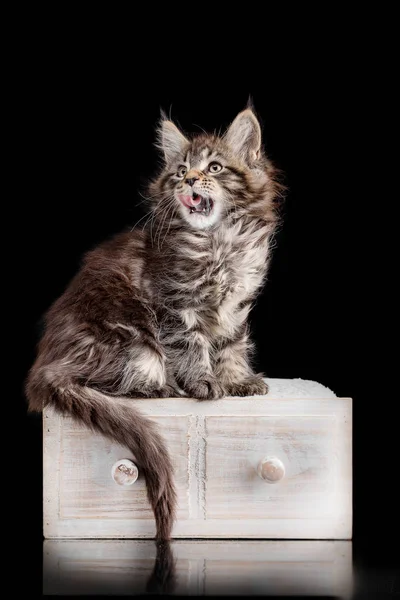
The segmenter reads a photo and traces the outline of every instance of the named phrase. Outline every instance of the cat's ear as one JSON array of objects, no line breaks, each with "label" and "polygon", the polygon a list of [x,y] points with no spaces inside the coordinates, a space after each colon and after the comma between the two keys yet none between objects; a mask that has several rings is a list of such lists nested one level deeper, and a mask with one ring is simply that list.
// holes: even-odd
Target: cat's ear
[{"label": "cat's ear", "polygon": [[173,122],[169,120],[162,114],[158,129],[158,141],[157,146],[163,151],[166,164],[171,163],[176,157],[184,152],[189,143],[188,139],[180,131]]},{"label": "cat's ear", "polygon": [[261,150],[261,130],[260,125],[252,109],[248,108],[239,113],[228,129],[224,137],[226,142],[231,148],[235,154],[239,155],[241,159],[250,164],[259,158]]}]

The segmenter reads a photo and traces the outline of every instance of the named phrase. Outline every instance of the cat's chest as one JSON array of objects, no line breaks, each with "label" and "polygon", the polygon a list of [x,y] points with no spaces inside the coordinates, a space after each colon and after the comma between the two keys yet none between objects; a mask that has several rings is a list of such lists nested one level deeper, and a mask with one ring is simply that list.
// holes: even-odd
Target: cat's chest
[{"label": "cat's chest", "polygon": [[220,236],[211,247],[208,267],[207,280],[213,290],[214,300],[222,306],[227,302],[240,304],[256,291],[262,281],[265,271],[267,252],[267,244],[261,245],[253,243],[244,236],[235,235],[235,231],[228,230],[225,234]]},{"label": "cat's chest", "polygon": [[207,325],[207,330],[211,336],[231,337],[240,329],[247,318],[250,308],[250,301],[255,295],[262,283],[265,272],[267,249],[266,245],[262,246],[255,244],[247,243],[239,238],[238,240],[232,239],[228,234],[225,239],[219,239],[211,249],[206,280],[208,295],[204,304],[202,319]]},{"label": "cat's chest", "polygon": [[243,325],[249,312],[251,301],[256,295],[264,279],[268,255],[268,241],[261,228],[254,227],[245,229],[239,222],[232,227],[221,229],[213,235],[183,232],[170,249],[172,260],[169,268],[165,268],[161,274],[162,282],[159,288],[163,294],[163,310],[171,308],[172,319],[178,313],[185,330],[203,331],[211,337],[232,337]]}]

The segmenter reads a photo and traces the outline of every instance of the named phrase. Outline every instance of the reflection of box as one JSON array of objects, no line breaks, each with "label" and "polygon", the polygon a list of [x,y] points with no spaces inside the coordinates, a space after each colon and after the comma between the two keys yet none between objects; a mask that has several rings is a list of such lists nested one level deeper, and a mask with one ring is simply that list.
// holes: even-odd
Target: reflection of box
[{"label": "reflection of box", "polygon": [[[134,405],[158,423],[170,450],[175,467],[175,478],[179,500],[178,517],[173,530],[173,537],[216,538],[275,538],[352,539],[352,456],[351,399],[337,397],[322,385],[311,381],[270,379],[270,393],[262,397],[237,398],[200,402],[186,398],[168,399],[131,400]],[[154,518],[146,497],[144,480],[139,471],[139,478],[132,485],[118,486],[111,476],[112,467],[121,459],[136,459],[129,451],[76,424],[69,418],[56,415],[48,408],[44,413],[44,535],[48,538],[125,538],[155,537]]]},{"label": "reflection of box", "polygon": [[200,595],[281,596],[324,597],[337,598],[352,597],[352,571],[351,542],[339,541],[239,541],[181,540],[172,542],[166,550],[157,554],[155,542],[146,540],[45,540],[43,551],[43,591],[45,595],[69,594],[92,595],[136,595],[148,592],[193,596]]}]

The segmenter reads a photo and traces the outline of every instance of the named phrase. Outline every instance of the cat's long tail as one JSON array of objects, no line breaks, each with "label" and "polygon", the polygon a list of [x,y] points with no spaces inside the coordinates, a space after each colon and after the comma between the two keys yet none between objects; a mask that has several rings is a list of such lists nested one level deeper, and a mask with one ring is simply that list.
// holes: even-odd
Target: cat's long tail
[{"label": "cat's long tail", "polygon": [[129,448],[134,455],[145,477],[148,498],[154,512],[156,524],[156,538],[162,540],[170,539],[176,508],[176,494],[173,479],[173,468],[165,442],[157,431],[155,423],[140,414],[131,404],[128,399],[111,397],[91,388],[71,383],[64,388],[47,384],[35,385],[34,378],[29,378],[27,384],[27,394],[29,402],[29,410],[40,412],[44,406],[51,405],[59,412],[68,414],[91,429]]}]

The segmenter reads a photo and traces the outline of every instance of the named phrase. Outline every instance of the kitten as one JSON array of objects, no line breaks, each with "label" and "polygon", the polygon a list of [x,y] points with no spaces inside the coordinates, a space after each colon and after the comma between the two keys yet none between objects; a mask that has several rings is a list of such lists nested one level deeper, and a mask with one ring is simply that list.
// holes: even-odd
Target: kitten
[{"label": "kitten", "polygon": [[239,114],[223,136],[201,134],[189,140],[171,121],[162,118],[159,129],[159,143],[165,158],[163,170],[150,185],[151,216],[150,224],[119,235],[88,253],[80,271],[63,294],[48,311],[45,332],[38,348],[38,356],[29,374],[26,389],[30,411],[39,411],[48,404],[131,450],[146,479],[148,498],[154,512],[158,539],[169,539],[177,504],[172,465],[165,443],[152,422],[130,405],[129,397],[171,397],[184,395],[202,400],[218,399],[226,395],[243,396],[267,393],[267,387],[260,374],[254,374],[249,361],[251,347],[247,319],[252,303],[265,278],[270,254],[269,243],[277,222],[275,203],[281,189],[275,170],[262,151],[260,124],[249,107]]}]

